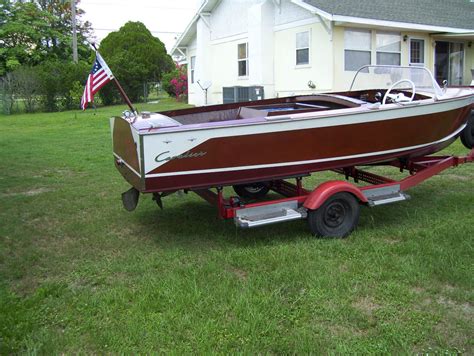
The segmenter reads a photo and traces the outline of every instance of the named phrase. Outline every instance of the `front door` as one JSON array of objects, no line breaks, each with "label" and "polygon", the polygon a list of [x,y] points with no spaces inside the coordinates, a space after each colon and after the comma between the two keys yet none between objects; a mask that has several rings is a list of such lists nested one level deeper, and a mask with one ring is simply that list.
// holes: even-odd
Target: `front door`
[{"label": "front door", "polygon": [[437,82],[442,85],[443,81],[447,80],[449,85],[463,85],[464,59],[464,43],[453,42],[437,41],[435,49],[435,74]]}]

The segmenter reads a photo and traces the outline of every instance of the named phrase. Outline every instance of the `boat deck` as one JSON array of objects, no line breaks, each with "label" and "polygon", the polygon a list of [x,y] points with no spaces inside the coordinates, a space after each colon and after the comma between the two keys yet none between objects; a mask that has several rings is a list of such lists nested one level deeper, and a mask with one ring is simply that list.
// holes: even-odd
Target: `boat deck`
[{"label": "boat deck", "polygon": [[338,109],[359,107],[368,103],[362,100],[346,96],[333,94],[317,94],[319,95],[302,96],[287,98],[263,100],[247,104],[243,102],[224,105],[219,105],[220,110],[216,110],[211,106],[181,110],[177,111],[161,112],[160,114],[170,117],[181,125],[188,125],[235,120],[263,118],[301,113],[324,111]]},{"label": "boat deck", "polygon": [[[211,127],[222,124],[231,126],[246,123],[254,123],[284,119],[295,114],[327,112],[333,110],[344,109],[363,108],[368,105],[378,102],[377,95],[381,95],[377,89],[371,91],[351,92],[324,94],[319,94],[260,100],[246,103],[242,102],[168,111],[153,114],[133,122],[135,129],[148,131],[167,128],[178,129],[190,129],[194,127]],[[428,99],[428,96],[416,94],[414,100]]]}]

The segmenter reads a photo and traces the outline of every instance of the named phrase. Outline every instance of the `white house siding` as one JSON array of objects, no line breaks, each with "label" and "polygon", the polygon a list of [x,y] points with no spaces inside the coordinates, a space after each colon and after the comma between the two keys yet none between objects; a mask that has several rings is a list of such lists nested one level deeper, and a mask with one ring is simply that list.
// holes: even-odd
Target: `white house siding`
[{"label": "white house siding", "polygon": [[[196,38],[195,36],[191,43],[187,46],[187,63],[188,85],[188,101],[191,102],[191,100],[196,100],[195,96],[197,92],[196,89],[195,85],[191,82],[191,57],[196,56],[197,50],[196,43],[197,45]],[[195,77],[193,78],[196,78],[196,70],[195,73]]]},{"label": "white house siding", "polygon": [[[275,91],[278,96],[287,96],[293,94],[308,94],[313,92],[326,91],[331,90],[333,86],[333,43],[331,39],[331,35],[323,25],[319,21],[319,19],[313,17],[308,20],[303,20],[289,24],[286,26],[277,26],[275,29],[275,53],[274,57],[275,65]],[[309,65],[296,65],[296,33],[309,31],[310,35]],[[307,82],[311,81],[316,85],[315,89],[310,89]],[[305,22],[309,24],[297,25]]]},{"label": "white house siding", "polygon": [[[188,64],[192,55],[196,55],[196,61],[195,80],[209,81],[213,84],[208,91],[208,104],[222,103],[223,97],[222,88],[229,86],[251,86],[255,85],[264,86],[265,97],[274,97],[274,71],[273,56],[274,36],[273,32],[274,24],[274,10],[272,1],[240,1],[222,1],[214,10],[208,20],[210,28],[204,27],[206,22],[201,19],[197,20],[197,48],[196,52],[188,50]],[[237,47],[239,43],[248,43],[249,72],[246,77],[238,77],[237,54]],[[205,102],[204,94],[196,82],[189,85],[189,103],[202,106]],[[237,14],[230,17],[229,14]]]},{"label": "white house siding", "polygon": [[290,23],[301,20],[313,18],[315,16],[308,11],[294,4],[287,0],[281,0],[279,6],[274,6],[275,18],[275,25],[277,26]]},{"label": "white house siding", "polygon": [[[193,88],[194,94],[194,100],[197,105],[205,105],[205,95],[204,91],[200,89],[199,85],[197,84],[197,80],[203,82],[211,80],[213,73],[213,69],[211,65],[213,57],[212,52],[209,51],[210,45],[210,34],[211,30],[208,26],[209,20],[209,16],[206,16],[198,20],[196,24],[196,64]],[[188,62],[190,65],[190,58],[188,58]]]},{"label": "white house siding", "polygon": [[[209,81],[213,84],[208,91],[208,104],[222,103],[223,97],[222,88],[230,86],[264,86],[265,99],[292,93],[309,93],[313,91],[308,88],[307,84],[310,79],[317,85],[317,91],[330,89],[332,85],[332,45],[329,34],[313,15],[288,1],[282,1],[279,6],[272,1],[239,0],[227,1],[223,0],[212,12],[210,16],[205,17],[210,29],[202,19],[197,20],[197,32],[196,39],[188,45],[187,58],[189,66],[191,56],[196,56],[195,84],[189,84],[189,103],[196,105],[205,105],[204,93],[196,82],[198,80]],[[296,32],[311,30],[310,65],[296,67],[295,58],[295,50]],[[249,72],[247,77],[239,79],[237,69],[237,45],[248,42]],[[278,89],[274,86],[278,82]],[[190,78],[190,67],[188,73]]]},{"label": "white house siding", "polygon": [[222,88],[225,86],[249,86],[249,77],[242,79],[238,79],[237,54],[237,47],[239,43],[244,43],[248,41],[247,35],[220,43],[211,45],[212,59],[212,67],[213,71],[212,82],[212,86],[210,90],[210,102],[214,104],[218,103],[222,103]]},{"label": "white house siding", "polygon": [[249,85],[253,86],[258,85],[264,86],[264,92],[266,97],[274,97],[274,34],[273,30],[274,24],[274,19],[273,4],[270,0],[262,3],[251,6],[248,10],[248,24],[249,60]]},{"label": "white house siding", "polygon": [[217,40],[246,33],[247,33],[248,25],[247,9],[256,3],[261,2],[262,1],[248,0],[235,0],[227,1],[223,0],[212,12],[210,17],[211,31],[211,40]]}]

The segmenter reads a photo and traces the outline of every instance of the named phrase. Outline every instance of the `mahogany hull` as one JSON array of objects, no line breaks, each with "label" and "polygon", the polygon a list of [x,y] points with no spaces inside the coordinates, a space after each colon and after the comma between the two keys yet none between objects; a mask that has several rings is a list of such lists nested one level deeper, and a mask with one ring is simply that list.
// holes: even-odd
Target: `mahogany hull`
[{"label": "mahogany hull", "polygon": [[[117,168],[129,183],[142,192],[161,192],[182,189],[196,189],[262,181],[307,174],[317,171],[368,164],[427,155],[439,151],[451,144],[458,136],[465,124],[472,107],[472,97],[463,104],[443,106],[441,110],[410,108],[395,109],[386,113],[387,119],[381,119],[380,111],[368,111],[337,115],[325,123],[327,118],[304,119],[298,124],[291,121],[291,130],[278,122],[268,123],[267,127],[256,130],[257,125],[212,128],[186,131],[172,130],[141,134],[130,129],[128,133],[120,123],[120,135],[114,136],[114,149]],[[130,138],[134,139],[136,158],[129,148],[119,147],[122,141],[130,145]],[[116,152],[127,152],[130,163]],[[182,141],[182,147],[174,149]],[[121,136],[128,137],[124,141]]]},{"label": "mahogany hull", "polygon": [[[191,175],[172,176],[166,177],[146,178],[143,192],[159,192],[182,189],[196,189],[221,186],[226,186],[245,183],[268,181],[277,179],[298,176],[302,176],[311,173],[338,168],[364,165],[394,160],[402,157],[392,154],[382,154],[366,159],[347,159],[343,160],[309,164],[304,164],[292,166],[284,166],[268,168],[240,170],[236,171],[213,173],[206,173]],[[456,140],[457,135],[444,142],[421,149],[411,150],[404,153],[403,158],[425,156],[442,150]]]}]

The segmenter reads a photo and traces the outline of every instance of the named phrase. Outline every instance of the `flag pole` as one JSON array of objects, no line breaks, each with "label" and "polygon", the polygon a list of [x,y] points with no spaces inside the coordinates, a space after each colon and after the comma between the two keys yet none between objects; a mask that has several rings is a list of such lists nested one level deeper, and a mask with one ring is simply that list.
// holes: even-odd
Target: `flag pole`
[{"label": "flag pole", "polygon": [[126,94],[124,90],[118,81],[114,76],[113,80],[122,97],[127,104],[131,110],[133,114],[137,115],[138,113],[138,112],[133,106],[130,100]]},{"label": "flag pole", "polygon": [[[124,90],[118,81],[115,76],[113,76],[113,80],[123,99],[126,103],[132,112],[133,114],[138,115],[138,111],[134,108],[130,100],[126,94]],[[95,44],[96,43],[91,43],[91,45],[94,49],[97,53],[98,51],[98,50]]]}]

